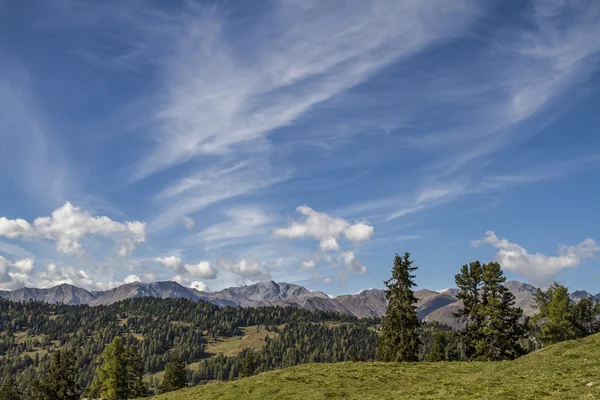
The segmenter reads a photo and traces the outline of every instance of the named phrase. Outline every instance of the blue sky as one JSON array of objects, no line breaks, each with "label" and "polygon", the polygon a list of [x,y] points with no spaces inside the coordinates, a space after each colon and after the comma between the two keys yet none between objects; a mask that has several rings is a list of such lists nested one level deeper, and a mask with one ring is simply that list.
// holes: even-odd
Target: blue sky
[{"label": "blue sky", "polygon": [[211,290],[266,279],[294,282],[335,295],[383,285],[391,269],[394,253],[410,251],[418,266],[417,284],[432,289],[450,288],[461,265],[473,260],[500,261],[508,277],[544,286],[556,279],[570,287],[599,293],[600,183],[600,3],[593,1],[357,0],[209,1],[61,1],[0,2],[0,289],[68,283],[99,290],[126,282],[174,279],[186,285]]}]

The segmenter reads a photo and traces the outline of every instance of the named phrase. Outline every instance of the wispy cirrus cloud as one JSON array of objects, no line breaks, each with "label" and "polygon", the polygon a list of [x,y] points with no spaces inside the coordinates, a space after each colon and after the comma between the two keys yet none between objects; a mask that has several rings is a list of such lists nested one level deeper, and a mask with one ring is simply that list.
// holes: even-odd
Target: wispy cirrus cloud
[{"label": "wispy cirrus cloud", "polygon": [[[159,67],[166,95],[156,104],[155,115],[158,129],[149,129],[149,139],[156,143],[153,150],[138,163],[132,179],[136,180],[188,163],[192,172],[165,188],[156,198],[164,203],[164,209],[150,226],[157,228],[165,227],[184,213],[189,214],[220,201],[246,195],[288,178],[295,172],[278,155],[270,137],[294,123],[318,105],[361,83],[392,62],[399,62],[432,45],[462,32],[480,11],[477,1],[440,1],[435,2],[357,1],[315,2],[308,6],[288,1],[270,3],[261,15],[250,19],[244,35],[237,35],[232,24],[218,8],[193,6],[183,19],[180,14],[166,17],[164,23],[174,50],[152,56],[160,60]],[[209,174],[223,177],[216,182],[207,177],[205,165],[210,160]],[[179,22],[174,28],[171,17]]]}]

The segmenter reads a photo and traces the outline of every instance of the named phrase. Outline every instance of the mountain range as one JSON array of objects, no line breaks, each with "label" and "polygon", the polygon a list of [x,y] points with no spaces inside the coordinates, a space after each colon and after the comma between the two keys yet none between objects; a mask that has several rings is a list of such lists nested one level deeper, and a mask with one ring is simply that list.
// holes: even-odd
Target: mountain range
[{"label": "mountain range", "polygon": [[[135,282],[122,285],[107,291],[91,291],[68,284],[63,284],[46,289],[34,288],[23,288],[11,291],[0,291],[0,296],[13,301],[25,301],[32,300],[73,305],[85,304],[92,306],[108,305],[130,298],[147,297],[172,298],[186,298],[195,301],[201,300],[210,302],[220,306],[248,307],[271,306],[293,306],[305,309],[339,312],[360,317],[379,317],[384,314],[387,306],[384,289],[367,289],[355,294],[331,297],[321,291],[311,291],[302,286],[281,282],[268,281],[245,286],[228,288],[215,292],[204,292],[189,288],[172,281],[150,283]],[[418,316],[428,322],[437,321],[457,328],[461,325],[452,315],[463,305],[457,297],[458,289],[448,289],[440,292],[424,289],[414,292],[418,301],[415,305]],[[505,286],[516,296],[515,304],[522,308],[526,316],[535,315],[534,298],[536,290],[534,286],[516,281],[508,281]],[[570,296],[574,302],[591,297],[600,300],[600,294],[593,295],[584,291],[574,291]]]}]

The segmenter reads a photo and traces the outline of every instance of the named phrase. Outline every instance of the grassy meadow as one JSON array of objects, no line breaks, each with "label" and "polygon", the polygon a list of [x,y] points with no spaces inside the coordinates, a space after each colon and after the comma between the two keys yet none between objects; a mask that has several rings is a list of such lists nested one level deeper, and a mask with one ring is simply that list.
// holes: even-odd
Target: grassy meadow
[{"label": "grassy meadow", "polygon": [[569,400],[600,399],[600,333],[583,339],[565,342],[550,346],[513,361],[454,363],[361,363],[309,364],[266,373],[230,382],[217,382],[169,393],[156,397],[157,400],[167,400],[242,399],[246,400],[279,399],[429,399],[450,400],[459,399],[522,400],[553,399]]}]

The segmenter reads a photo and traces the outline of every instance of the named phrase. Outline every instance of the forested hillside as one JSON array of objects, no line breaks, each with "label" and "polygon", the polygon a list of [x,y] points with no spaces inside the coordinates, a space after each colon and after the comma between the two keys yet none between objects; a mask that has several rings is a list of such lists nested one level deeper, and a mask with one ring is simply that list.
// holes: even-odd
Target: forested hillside
[{"label": "forested hillside", "polygon": [[148,297],[128,300],[108,306],[89,307],[84,305],[74,306],[36,302],[21,303],[0,299],[0,376],[14,375],[19,386],[24,390],[27,382],[45,375],[49,368],[52,353],[59,349],[72,349],[75,353],[80,387],[85,388],[91,383],[98,356],[115,337],[122,337],[126,346],[133,346],[138,349],[145,374],[163,371],[173,355],[189,364],[205,359],[193,373],[192,382],[216,379],[233,379],[240,373],[242,359],[248,352],[232,357],[218,356],[210,346],[214,340],[241,336],[244,327],[261,326],[267,337],[270,330],[272,339],[259,341],[260,346],[265,345],[266,351],[256,355],[254,366],[260,371],[308,362],[327,362],[354,359],[373,360],[376,339],[372,326],[375,320],[369,319],[359,320],[349,315],[316,311],[309,311],[292,307],[261,307],[257,308],[221,307],[203,301],[195,302],[185,299],[160,299]]}]

